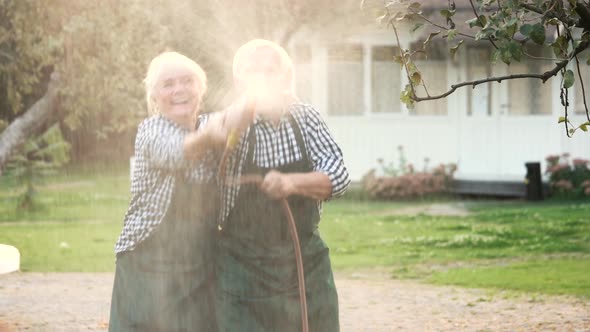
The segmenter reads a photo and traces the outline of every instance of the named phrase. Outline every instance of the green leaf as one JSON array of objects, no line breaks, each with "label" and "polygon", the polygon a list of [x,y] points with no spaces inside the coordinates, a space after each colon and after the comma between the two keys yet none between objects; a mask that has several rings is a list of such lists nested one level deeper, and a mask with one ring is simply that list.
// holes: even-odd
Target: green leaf
[{"label": "green leaf", "polygon": [[558,121],[558,125],[560,123],[562,123],[566,121],[566,118],[564,117],[559,117]]},{"label": "green leaf", "polygon": [[529,37],[530,34],[533,29],[533,26],[529,24],[525,24],[521,26],[519,31],[520,31],[521,34],[527,37]]},{"label": "green leaf", "polygon": [[419,71],[414,71],[416,72],[411,73],[410,78],[411,82],[415,85],[420,84],[421,82],[421,75]]},{"label": "green leaf", "polygon": [[415,12],[419,12],[421,8],[421,3],[417,2],[416,2],[412,3],[412,4],[408,6],[408,10],[409,9]]},{"label": "green leaf", "polygon": [[568,69],[564,75],[563,82],[563,87],[567,89],[567,88],[571,88],[574,85],[575,79],[573,71]]},{"label": "green leaf", "polygon": [[483,27],[480,22],[478,18],[475,18],[471,19],[466,21],[466,23],[470,26],[468,27],[472,28],[476,26],[480,27],[484,28]]},{"label": "green leaf", "polygon": [[538,23],[532,26],[532,30],[529,35],[529,36],[533,41],[534,42],[540,45],[543,45],[545,41],[546,35],[544,26],[540,23]]},{"label": "green leaf", "polygon": [[500,58],[504,63],[509,65],[511,62],[512,56],[509,50],[505,49],[500,52]]},{"label": "green leaf", "polygon": [[487,23],[487,19],[485,15],[480,15],[480,16],[466,21],[470,28],[477,27],[475,26],[483,28],[485,27]]},{"label": "green leaf", "polygon": [[447,39],[448,41],[452,41],[457,35],[457,31],[454,29],[450,29],[447,34]]},{"label": "green leaf", "polygon": [[456,46],[450,48],[450,52],[451,56],[454,56],[460,47],[463,43],[465,41],[461,40],[460,40]]},{"label": "green leaf", "polygon": [[496,29],[489,27],[487,28],[485,28],[478,32],[477,32],[475,36],[477,40],[486,39],[487,39],[495,35],[496,31]]},{"label": "green leaf", "polygon": [[491,57],[491,62],[494,64],[496,64],[498,60],[501,56],[501,50],[497,49],[493,51]]},{"label": "green leaf", "polygon": [[400,101],[406,105],[409,109],[413,109],[415,104],[415,102],[412,97],[413,95],[412,89],[410,84],[407,84],[402,92],[400,97]]},{"label": "green leaf", "polygon": [[507,25],[504,30],[505,34],[508,39],[512,39],[517,29],[517,25],[516,23],[512,23],[514,24]]},{"label": "green leaf", "polygon": [[440,11],[440,13],[444,18],[448,19],[452,17],[455,13],[456,11],[454,10],[444,9]]},{"label": "green leaf", "polygon": [[426,47],[431,42],[432,38],[436,36],[441,33],[441,31],[438,31],[430,33],[426,40],[424,41],[423,46]]},{"label": "green leaf", "polygon": [[516,42],[512,41],[507,45],[508,52],[509,50],[511,57],[512,58],[516,60],[516,61],[520,61],[521,60],[522,50],[522,45]]},{"label": "green leaf", "polygon": [[411,29],[410,31],[413,33],[417,31],[419,29],[425,25],[422,23],[416,23]]},{"label": "green leaf", "polygon": [[578,127],[583,131],[586,132],[588,131],[587,126],[588,125],[583,124]]},{"label": "green leaf", "polygon": [[562,35],[563,36],[559,36],[551,46],[556,56],[561,57],[565,56],[565,55],[567,51],[567,46],[568,42],[567,38]]}]

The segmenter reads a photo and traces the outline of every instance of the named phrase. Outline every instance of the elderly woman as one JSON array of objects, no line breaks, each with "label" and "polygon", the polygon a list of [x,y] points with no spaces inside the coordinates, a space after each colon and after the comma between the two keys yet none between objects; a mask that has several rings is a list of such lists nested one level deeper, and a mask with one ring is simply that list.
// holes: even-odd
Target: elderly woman
[{"label": "elderly woman", "polygon": [[286,217],[277,199],[288,198],[298,230],[304,264],[309,330],[327,332],[339,330],[338,301],[327,246],[321,238],[318,230],[321,202],[343,194],[350,182],[340,149],[333,139],[320,115],[312,106],[297,102],[293,92],[293,66],[288,54],[279,46],[266,40],[253,40],[242,46],[235,55],[233,69],[237,90],[253,98],[257,113],[254,121],[244,133],[226,169],[228,180],[234,180],[246,174],[258,174],[264,177],[261,187],[246,185],[235,186],[235,181],[224,188],[217,265],[218,291],[218,322],[220,331],[301,331],[301,322],[296,265]]},{"label": "elderly woman", "polygon": [[211,150],[213,142],[222,140],[223,131],[212,121],[205,126],[206,117],[200,117],[196,130],[194,129],[203,95],[206,90],[206,75],[199,65],[183,55],[173,52],[164,52],[151,61],[145,81],[148,109],[152,115],[139,125],[135,143],[135,166],[131,183],[131,201],[124,219],[124,226],[115,248],[117,260],[109,327],[109,331],[212,331],[216,329],[211,295],[213,266],[213,240],[218,212],[215,193],[217,186],[214,180],[213,166],[216,161]]}]

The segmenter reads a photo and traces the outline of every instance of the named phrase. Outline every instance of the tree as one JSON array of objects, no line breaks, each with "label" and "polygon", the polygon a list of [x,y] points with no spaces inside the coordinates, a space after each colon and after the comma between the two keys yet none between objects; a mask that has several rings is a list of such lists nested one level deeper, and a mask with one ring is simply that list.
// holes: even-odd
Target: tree
[{"label": "tree", "polygon": [[[394,59],[403,66],[409,82],[402,93],[401,100],[411,108],[416,102],[444,98],[462,87],[474,87],[483,83],[498,82],[515,79],[538,79],[544,83],[558,74],[561,78],[560,98],[564,113],[557,122],[564,124],[566,135],[571,136],[577,129],[587,132],[590,125],[590,115],[586,98],[586,87],[580,71],[580,66],[590,65],[590,59],[586,51],[590,46],[590,5],[589,1],[573,0],[446,0],[443,8],[438,7],[442,1],[429,1],[419,2],[408,0],[386,1],[385,6],[381,6],[379,19],[387,23],[392,29],[399,43],[399,25],[404,24],[413,25],[412,31],[426,27],[430,29],[428,36],[422,45],[414,50],[400,48],[400,55]],[[453,84],[448,91],[438,95],[428,95],[420,70],[412,59],[426,52],[434,39],[446,39],[450,44],[449,53],[453,56],[459,51],[464,41],[469,39],[489,43],[493,49],[491,62],[501,61],[508,65],[514,61],[519,62],[526,58],[534,60],[552,60],[554,64],[553,68],[544,72],[509,75],[485,78]],[[582,91],[587,121],[576,125],[571,123],[568,113],[570,105],[569,91],[575,84],[579,84]],[[553,54],[550,58],[537,56],[527,52],[532,45],[550,48]],[[470,13],[469,20],[456,20],[457,12]],[[419,95],[417,87],[423,86],[427,95]],[[375,4],[364,0],[362,5],[375,8]],[[435,9],[439,10],[438,15],[431,15]]]},{"label": "tree", "polygon": [[[154,17],[151,7],[138,0],[122,1],[105,0],[101,1],[76,1],[56,0],[49,6],[36,0],[2,0],[0,4],[0,113],[0,119],[10,124],[0,134],[0,172],[10,156],[30,138],[40,134],[55,122],[63,122],[71,132],[83,133],[79,137],[93,137],[97,139],[119,133],[137,123],[139,117],[145,115],[144,96],[141,81],[150,59],[165,49],[167,41],[166,31]],[[49,83],[51,72],[59,73],[59,79]],[[82,139],[73,139],[74,143],[79,145]]]},{"label": "tree", "polygon": [[[48,86],[49,73],[59,50],[59,43],[54,35],[49,32],[49,22],[47,14],[35,1],[22,0],[24,1],[0,1],[0,119],[11,124],[7,128],[0,132],[0,174],[4,165],[20,146],[24,144],[28,138],[42,133],[46,123],[55,121],[57,94],[57,78]],[[31,111],[25,116],[18,118],[28,107]]]}]

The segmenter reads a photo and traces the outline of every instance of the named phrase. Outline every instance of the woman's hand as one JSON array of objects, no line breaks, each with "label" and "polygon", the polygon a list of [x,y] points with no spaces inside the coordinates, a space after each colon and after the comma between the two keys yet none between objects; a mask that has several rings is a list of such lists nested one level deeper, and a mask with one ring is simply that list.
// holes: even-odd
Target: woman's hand
[{"label": "woman's hand", "polygon": [[229,133],[229,129],[224,124],[224,113],[218,113],[211,115],[208,121],[202,130],[203,135],[205,136],[207,145],[213,148],[224,148]]},{"label": "woman's hand", "polygon": [[223,112],[224,116],[223,124],[228,133],[240,133],[250,126],[254,119],[255,113],[255,98],[248,94],[243,94],[229,107]]}]

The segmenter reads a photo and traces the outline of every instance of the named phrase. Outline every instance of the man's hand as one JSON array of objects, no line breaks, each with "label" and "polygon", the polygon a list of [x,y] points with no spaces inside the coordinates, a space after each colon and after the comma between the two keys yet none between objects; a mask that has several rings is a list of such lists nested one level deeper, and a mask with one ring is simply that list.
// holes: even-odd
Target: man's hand
[{"label": "man's hand", "polygon": [[260,187],[262,191],[272,198],[276,200],[286,198],[295,193],[295,186],[289,174],[285,174],[274,170],[272,170],[266,174]]}]

